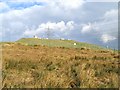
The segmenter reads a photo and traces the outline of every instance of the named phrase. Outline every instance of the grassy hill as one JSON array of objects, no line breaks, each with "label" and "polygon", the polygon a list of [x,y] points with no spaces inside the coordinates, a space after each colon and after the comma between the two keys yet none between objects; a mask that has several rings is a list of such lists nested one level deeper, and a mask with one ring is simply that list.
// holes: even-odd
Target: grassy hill
[{"label": "grassy hill", "polygon": [[[118,81],[120,77],[118,77],[119,73],[119,69],[118,67],[120,63],[119,62],[120,55],[116,52],[114,52],[111,50],[100,49],[101,47],[94,45],[85,43],[77,42],[70,40],[52,40],[42,39],[28,38],[24,38],[12,43],[8,42],[6,43],[2,43],[2,72],[3,80],[2,78],[3,86],[3,87],[12,88],[118,88]],[[88,47],[92,49],[86,49],[81,47]],[[74,47],[73,43],[77,43],[76,47],[75,45]]]},{"label": "grassy hill", "polygon": [[[106,49],[97,45],[91,44],[80,42],[75,41],[71,40],[63,40],[55,39],[57,40],[53,39],[44,39],[30,38],[23,38],[17,41],[16,42],[28,45],[43,45],[53,47],[59,47],[74,48],[80,48],[85,47],[93,49]],[[73,44],[76,43],[76,45]]]}]

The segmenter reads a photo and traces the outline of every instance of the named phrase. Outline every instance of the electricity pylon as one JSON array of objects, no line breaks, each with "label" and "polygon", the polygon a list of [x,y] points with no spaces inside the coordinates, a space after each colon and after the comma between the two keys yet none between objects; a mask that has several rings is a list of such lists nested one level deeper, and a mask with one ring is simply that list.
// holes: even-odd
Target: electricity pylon
[{"label": "electricity pylon", "polygon": [[46,34],[48,39],[52,38],[52,34],[53,34],[51,30],[52,30],[49,26],[45,29],[47,29]]},{"label": "electricity pylon", "polygon": [[48,39],[50,38],[51,34],[49,26],[46,28],[47,30],[46,34]]}]

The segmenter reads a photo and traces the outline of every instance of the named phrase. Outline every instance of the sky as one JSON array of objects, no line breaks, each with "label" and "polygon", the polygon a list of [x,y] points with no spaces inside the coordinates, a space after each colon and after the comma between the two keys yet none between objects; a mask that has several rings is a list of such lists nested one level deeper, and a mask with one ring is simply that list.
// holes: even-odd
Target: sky
[{"label": "sky", "polygon": [[118,45],[118,0],[100,0],[102,1],[94,0],[0,0],[0,41],[15,41],[21,38],[28,38],[32,37],[36,35],[41,38],[47,38],[48,30],[48,26],[49,28],[49,37],[53,39],[58,39],[62,38],[69,39],[81,42],[85,42],[104,46],[106,47],[115,48],[117,49]]}]

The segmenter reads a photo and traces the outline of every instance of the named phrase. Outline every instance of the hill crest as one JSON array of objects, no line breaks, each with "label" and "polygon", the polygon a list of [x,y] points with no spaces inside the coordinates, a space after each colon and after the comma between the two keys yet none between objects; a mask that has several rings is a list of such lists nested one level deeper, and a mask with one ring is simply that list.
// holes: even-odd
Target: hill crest
[{"label": "hill crest", "polygon": [[83,48],[84,47],[92,49],[104,49],[106,48],[96,45],[87,43],[74,41],[75,40],[68,40],[64,39],[66,40],[58,39],[46,39],[32,38],[22,38],[17,41],[15,42],[24,44],[29,45],[43,45],[53,47],[59,47],[74,48]]}]

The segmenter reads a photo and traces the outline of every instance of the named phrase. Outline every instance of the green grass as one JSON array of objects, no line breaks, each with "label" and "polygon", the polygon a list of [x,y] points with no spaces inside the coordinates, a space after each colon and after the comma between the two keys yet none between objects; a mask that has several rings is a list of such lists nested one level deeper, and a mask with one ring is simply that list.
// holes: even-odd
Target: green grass
[{"label": "green grass", "polygon": [[[93,49],[105,49],[105,48],[92,44],[85,43],[81,42],[77,42],[72,40],[63,40],[53,39],[55,40],[51,39],[43,39],[29,38],[23,38],[17,41],[16,42],[28,45],[43,45],[53,47],[60,47],[73,48],[80,48],[85,47]],[[74,45],[75,42],[77,45]]]}]

